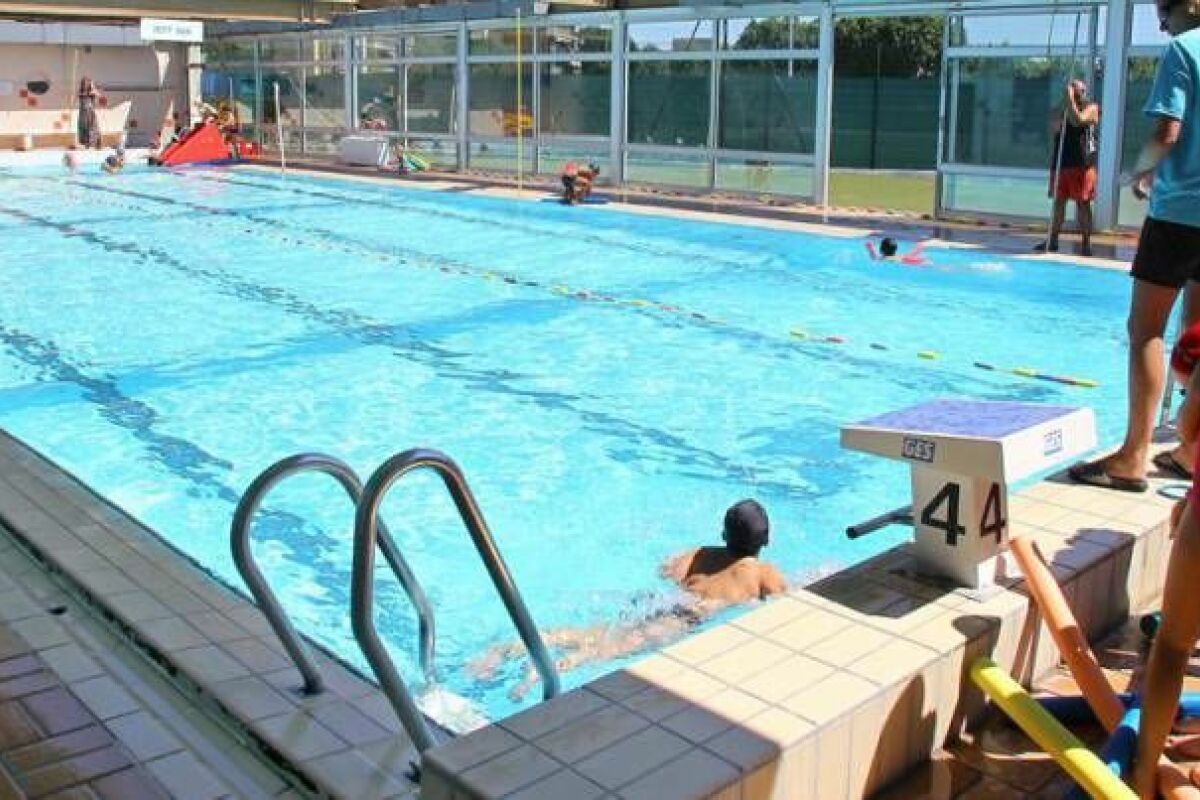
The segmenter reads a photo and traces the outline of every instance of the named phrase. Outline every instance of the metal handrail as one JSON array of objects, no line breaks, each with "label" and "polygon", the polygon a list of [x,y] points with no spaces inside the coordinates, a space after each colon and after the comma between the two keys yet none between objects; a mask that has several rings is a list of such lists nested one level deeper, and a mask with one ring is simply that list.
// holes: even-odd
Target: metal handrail
[{"label": "metal handrail", "polygon": [[[309,652],[255,563],[250,549],[249,534],[251,521],[267,493],[285,478],[306,471],[322,472],[335,478],[357,507],[362,497],[362,484],[353,469],[339,459],[319,453],[305,453],[287,457],[268,467],[249,486],[237,504],[231,528],[231,546],[234,563],[282,643],[303,676],[305,694],[317,694],[323,690],[323,680]],[[402,587],[417,610],[419,623],[420,661],[427,680],[431,681],[435,678],[433,657],[436,633],[432,608],[423,590],[397,548],[385,526],[380,522],[378,544]]]},{"label": "metal handrail", "polygon": [[898,524],[913,525],[912,505],[905,505],[846,528],[846,536],[853,540],[891,525]]},{"label": "metal handrail", "polygon": [[461,470],[448,456],[436,450],[414,449],[395,455],[379,467],[369,479],[357,508],[352,575],[351,612],[354,635],[388,698],[419,752],[423,752],[436,743],[433,734],[378,636],[373,619],[373,568],[379,509],[385,495],[394,483],[407,473],[420,468],[431,468],[441,477],[452,498],[480,556],[542,680],[544,700],[559,694],[559,679],[552,660],[498,549]]}]

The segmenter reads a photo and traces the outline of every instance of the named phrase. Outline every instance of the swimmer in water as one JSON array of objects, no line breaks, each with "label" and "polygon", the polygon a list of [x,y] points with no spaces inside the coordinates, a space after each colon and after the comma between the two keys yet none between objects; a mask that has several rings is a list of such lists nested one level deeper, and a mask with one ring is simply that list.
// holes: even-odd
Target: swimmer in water
[{"label": "swimmer in water", "polygon": [[907,253],[900,255],[898,242],[893,237],[884,237],[880,242],[877,252],[874,242],[868,241],[865,245],[872,261],[888,261],[897,262],[911,266],[926,266],[931,263],[924,253],[924,243],[917,243]]},{"label": "swimmer in water", "polygon": [[[554,666],[561,673],[595,661],[609,660],[647,649],[663,646],[678,639],[717,612],[731,605],[766,599],[787,589],[786,580],[777,568],[758,559],[758,553],[769,543],[769,521],[763,506],[749,498],[729,507],[724,518],[723,545],[696,548],[670,558],[660,568],[659,573],[687,592],[677,601],[644,615],[640,619],[608,625],[601,624],[585,628],[563,628],[543,632],[543,640],[547,647],[561,653]],[[469,671],[478,680],[491,680],[502,663],[525,656],[525,647],[517,642],[493,648],[467,666]],[[508,695],[515,701],[522,699],[540,679],[531,666],[525,677]]]},{"label": "swimmer in water", "polygon": [[125,151],[123,147],[117,146],[113,153],[106,157],[101,166],[102,170],[107,174],[112,175],[119,173],[125,166]]}]

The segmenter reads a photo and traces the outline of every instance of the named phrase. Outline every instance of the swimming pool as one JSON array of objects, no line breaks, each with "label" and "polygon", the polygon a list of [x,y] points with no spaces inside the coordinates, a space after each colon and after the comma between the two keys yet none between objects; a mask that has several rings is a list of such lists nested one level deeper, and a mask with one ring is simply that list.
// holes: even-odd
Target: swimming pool
[{"label": "swimming pool", "polygon": [[[904,530],[848,542],[844,526],[906,501],[909,480],[903,467],[838,449],[839,424],[944,395],[1093,405],[1104,441],[1114,441],[1123,423],[1125,276],[1116,272],[1006,258],[978,251],[936,249],[932,270],[868,262],[861,237],[816,236],[776,230],[250,171],[197,170],[180,172],[130,171],[118,177],[0,172],[0,229],[7,247],[0,269],[0,424],[37,447],[211,569],[237,584],[228,546],[228,525],[241,490],[269,463],[298,451],[323,451],[347,460],[365,478],[387,455],[416,445],[441,448],[460,463],[540,627],[612,622],[630,614],[632,600],[668,596],[657,565],[679,549],[718,541],[723,509],[744,496],[758,497],[773,518],[773,541],[764,554],[798,580],[860,560],[896,542]],[[512,640],[513,632],[439,480],[419,473],[395,487],[382,512],[439,613],[438,664],[445,683],[502,717],[515,707],[505,692],[522,670],[515,664],[484,685],[471,680],[462,665],[491,645]],[[327,478],[306,475],[272,493],[254,533],[259,561],[301,629],[361,665],[348,620],[351,508]],[[389,579],[380,577],[379,624],[404,675],[415,679],[415,619]],[[1043,382],[974,367],[974,361],[1099,380],[1094,390]],[[612,664],[570,673],[564,684],[576,685]]]}]

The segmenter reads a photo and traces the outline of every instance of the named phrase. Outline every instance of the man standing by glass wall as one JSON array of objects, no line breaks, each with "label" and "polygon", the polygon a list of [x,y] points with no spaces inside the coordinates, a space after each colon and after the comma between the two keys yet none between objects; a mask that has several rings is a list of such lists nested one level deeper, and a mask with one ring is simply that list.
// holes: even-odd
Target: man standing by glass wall
[{"label": "man standing by glass wall", "polygon": [[1099,121],[1099,106],[1089,99],[1086,84],[1079,80],[1072,80],[1067,84],[1064,109],[1056,124],[1050,176],[1050,194],[1053,199],[1053,214],[1048,238],[1035,249],[1041,252],[1057,252],[1059,248],[1059,236],[1064,224],[1067,201],[1074,201],[1076,205],[1076,218],[1082,241],[1082,255],[1091,257],[1091,236],[1093,224],[1092,204],[1096,190],[1096,164],[1097,150],[1096,127]]}]

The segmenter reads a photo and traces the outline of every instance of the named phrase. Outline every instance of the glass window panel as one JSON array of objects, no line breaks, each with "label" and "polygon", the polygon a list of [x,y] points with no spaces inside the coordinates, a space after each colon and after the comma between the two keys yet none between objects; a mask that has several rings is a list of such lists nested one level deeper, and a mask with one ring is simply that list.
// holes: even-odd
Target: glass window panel
[{"label": "glass window panel", "polygon": [[1124,136],[1122,156],[1122,169],[1127,171],[1132,169],[1142,146],[1153,129],[1154,121],[1145,115],[1143,110],[1152,88],[1156,74],[1158,62],[1156,58],[1135,57],[1129,59],[1129,68],[1126,93]]},{"label": "glass window panel", "polygon": [[811,197],[813,169],[810,165],[778,162],[762,159],[722,159],[717,162],[716,177],[716,189],[744,192],[780,194]]},{"label": "glass window panel", "polygon": [[1138,46],[1165,46],[1169,41],[1169,36],[1161,30],[1155,4],[1140,4],[1133,7],[1131,43]]},{"label": "glass window panel", "polygon": [[396,36],[367,36],[360,39],[360,57],[364,60],[397,60],[400,56],[400,38]]},{"label": "glass window panel", "polygon": [[611,64],[607,62],[552,62],[541,65],[541,111],[540,130],[547,134],[608,136],[610,132]]},{"label": "glass window panel", "polygon": [[701,156],[659,154],[655,153],[627,153],[625,177],[628,182],[635,182],[687,187],[707,188],[709,184],[709,161]]},{"label": "glass window panel", "polygon": [[600,180],[611,174],[611,158],[608,148],[582,145],[578,146],[563,143],[547,146],[543,146],[540,152],[540,173],[550,175],[560,175],[567,162],[573,161],[580,165],[587,164],[594,164],[600,167]]},{"label": "glass window panel", "polygon": [[305,84],[305,127],[310,128],[334,128],[341,129],[345,127],[345,74],[343,69],[337,67],[313,66],[307,68]]},{"label": "glass window panel", "polygon": [[296,37],[288,37],[274,38],[268,37],[260,39],[260,58],[261,62],[282,61],[289,61],[293,62],[302,60],[300,39]]},{"label": "glass window panel", "polygon": [[346,39],[342,37],[315,37],[308,44],[308,51],[312,61],[341,61],[345,58]]},{"label": "glass window panel", "polygon": [[[202,71],[201,86],[202,101],[215,108],[220,109],[232,105],[236,118],[243,127],[254,125],[257,119],[256,78],[253,68],[234,68],[212,69],[207,67]],[[181,112],[176,115],[176,125],[188,125],[186,114]]]},{"label": "glass window panel", "polygon": [[[517,148],[516,143],[503,143],[488,142],[484,143],[472,143],[469,147],[468,166],[473,169],[493,170],[498,171],[516,172],[517,166]],[[534,146],[530,143],[525,143],[522,149],[523,172],[532,172],[534,157]]]},{"label": "glass window panel", "polygon": [[726,149],[778,152],[813,153],[816,104],[816,62],[809,60],[723,61],[720,76],[721,105],[718,145]]},{"label": "glass window panel", "polygon": [[706,146],[708,137],[710,97],[709,90],[710,61],[642,61],[629,63],[629,85],[638,87],[628,95],[628,141],[632,143],[661,144],[687,146]]},{"label": "glass window panel", "polygon": [[611,26],[549,25],[539,29],[539,52],[548,55],[570,55],[584,53],[602,53],[609,52],[611,48]]},{"label": "glass window panel", "polygon": [[328,155],[337,154],[339,142],[342,137],[340,133],[334,132],[306,130],[304,136],[304,149],[306,153],[314,153]]},{"label": "glass window panel", "polygon": [[301,68],[274,67],[267,65],[261,69],[261,78],[262,96],[260,104],[262,122],[273,125],[276,121],[275,84],[279,85],[279,114],[285,126],[297,127],[302,124],[301,112],[303,104],[303,93],[304,85]]},{"label": "glass window panel", "polygon": [[958,163],[1022,167],[1049,167],[1053,126],[1061,119],[1061,100],[1070,65],[1068,59],[1018,58],[957,59],[951,66],[951,78],[958,86],[949,99],[957,106],[947,116],[954,124],[951,161]]},{"label": "glass window panel", "polygon": [[469,66],[469,116],[468,129],[472,135],[487,136],[516,136],[519,126],[527,136],[533,133],[532,106],[532,69],[528,66],[523,67],[522,106],[518,114],[516,95],[516,65],[509,63],[496,64],[474,64]]},{"label": "glass window panel", "polygon": [[400,68],[396,66],[366,66],[358,68],[358,97],[357,112],[355,116],[357,128],[367,130],[396,130],[400,127],[397,99],[400,93]]},{"label": "glass window panel", "polygon": [[[517,33],[516,27],[508,28],[475,29],[469,31],[469,55],[515,55],[516,51]],[[524,27],[521,32],[521,48],[523,53],[531,53],[533,40],[536,35],[536,30]]]},{"label": "glass window panel", "polygon": [[713,20],[689,20],[687,21],[630,23],[628,27],[629,52],[707,52],[712,48]]},{"label": "glass window panel", "polygon": [[1045,178],[1029,179],[989,176],[958,175],[943,175],[943,207],[952,211],[971,211],[980,213],[1013,216],[1044,217],[1048,212],[1047,184]]},{"label": "glass window panel", "polygon": [[1119,199],[1118,225],[1125,227],[1141,227],[1148,212],[1148,202],[1136,199],[1129,187],[1122,187]]},{"label": "glass window panel", "polygon": [[457,56],[457,34],[442,32],[426,32],[414,34],[404,37],[404,53],[406,57],[424,57]]},{"label": "glass window panel", "polygon": [[721,50],[761,50],[806,49],[816,48],[819,43],[819,23],[815,17],[758,17],[758,18],[727,19],[721,39]]},{"label": "glass window panel", "polygon": [[211,64],[237,62],[252,62],[254,58],[254,41],[242,39],[212,39],[204,42],[202,46],[205,62]]},{"label": "glass window panel", "polygon": [[426,133],[452,133],[455,129],[455,64],[421,64],[407,66],[407,88],[406,131]]},{"label": "glass window panel", "polygon": [[1053,46],[1071,48],[1076,40],[1076,22],[1078,18],[1078,40],[1080,48],[1086,46],[1089,21],[1086,13],[1075,13],[1064,12],[1057,14],[1016,14],[963,16],[954,18],[951,27],[951,46],[989,46]]}]

